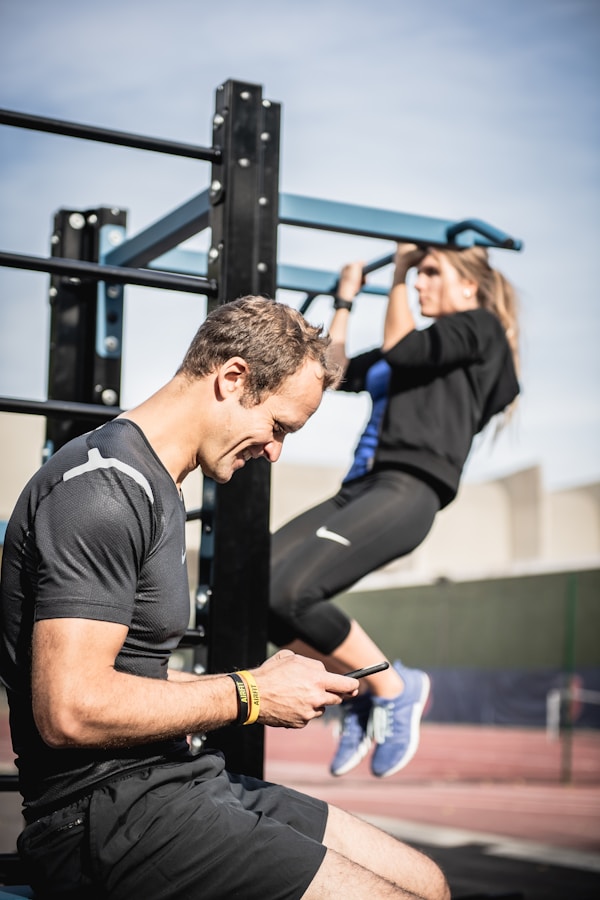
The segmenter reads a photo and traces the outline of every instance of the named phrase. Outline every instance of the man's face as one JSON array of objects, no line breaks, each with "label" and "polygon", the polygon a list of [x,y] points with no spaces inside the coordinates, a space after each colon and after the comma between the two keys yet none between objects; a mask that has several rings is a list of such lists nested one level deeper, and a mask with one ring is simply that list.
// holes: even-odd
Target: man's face
[{"label": "man's face", "polygon": [[243,407],[240,400],[243,395],[242,385],[224,396],[218,427],[206,438],[201,449],[200,465],[204,474],[221,483],[229,481],[235,471],[243,467],[247,460],[263,456],[274,463],[280,456],[285,436],[300,429],[317,409],[322,399],[322,369],[316,361],[308,360],[297,372],[287,378],[276,393],[270,394],[258,405]]}]

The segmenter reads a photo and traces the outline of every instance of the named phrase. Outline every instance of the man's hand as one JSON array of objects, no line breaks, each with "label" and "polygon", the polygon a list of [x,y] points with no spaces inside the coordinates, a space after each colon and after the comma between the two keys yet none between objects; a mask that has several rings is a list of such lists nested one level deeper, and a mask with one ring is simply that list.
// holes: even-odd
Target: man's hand
[{"label": "man's hand", "polygon": [[358,680],[328,672],[320,661],[298,655],[289,650],[281,650],[252,672],[257,684],[260,697],[260,713],[258,721],[266,725],[299,728],[303,727],[310,721],[323,715],[325,707],[337,705],[358,692]]}]

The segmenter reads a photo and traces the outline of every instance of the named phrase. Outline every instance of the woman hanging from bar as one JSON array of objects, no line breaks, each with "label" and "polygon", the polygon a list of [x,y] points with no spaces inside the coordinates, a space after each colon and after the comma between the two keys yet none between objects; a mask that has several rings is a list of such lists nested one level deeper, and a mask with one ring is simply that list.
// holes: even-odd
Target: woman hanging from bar
[{"label": "woman hanging from bar", "polygon": [[[495,418],[499,424],[508,417],[518,392],[518,324],[516,296],[511,285],[489,262],[487,251],[479,246],[462,249],[419,248],[413,244],[399,244],[396,256],[394,278],[388,301],[382,347],[347,359],[345,345],[353,300],[360,291],[364,276],[361,262],[349,264],[341,271],[330,330],[333,352],[346,371],[341,390],[370,393],[372,414],[357,446],[351,467],[336,495],[293,519],[273,535],[269,638],[273,643],[322,659],[331,671],[345,672],[386,659],[383,653],[356,620],[350,620],[336,605],[326,602],[380,567],[413,551],[427,537],[437,513],[454,499],[473,438]],[[370,771],[379,778],[394,774],[409,762],[418,747],[420,721],[430,689],[427,673],[404,666],[397,659],[387,670],[363,679],[364,691],[343,705],[340,741],[330,769],[337,776],[353,770],[375,744]],[[416,329],[405,278],[417,266],[415,286],[422,314],[435,320],[428,328]]]}]

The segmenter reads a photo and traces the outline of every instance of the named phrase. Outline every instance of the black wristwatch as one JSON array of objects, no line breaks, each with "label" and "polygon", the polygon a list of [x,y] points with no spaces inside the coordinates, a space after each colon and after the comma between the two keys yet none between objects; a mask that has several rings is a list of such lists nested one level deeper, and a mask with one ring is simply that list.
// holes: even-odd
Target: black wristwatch
[{"label": "black wristwatch", "polygon": [[352,311],[353,301],[344,299],[334,294],[333,302],[333,306],[334,310],[343,309],[350,311]]}]

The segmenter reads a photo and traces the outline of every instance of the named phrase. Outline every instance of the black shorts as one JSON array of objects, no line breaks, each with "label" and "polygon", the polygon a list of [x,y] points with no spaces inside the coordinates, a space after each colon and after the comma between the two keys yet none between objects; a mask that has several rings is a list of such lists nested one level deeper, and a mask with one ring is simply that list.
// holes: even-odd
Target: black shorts
[{"label": "black shorts", "polygon": [[138,897],[147,900],[256,900],[297,900],[302,897],[322,863],[326,850],[322,842],[327,819],[326,803],[278,785],[226,772],[220,754],[208,752],[190,761],[143,769],[100,786],[88,797],[31,823],[19,837],[18,846],[31,882],[42,898],[131,900]]}]

